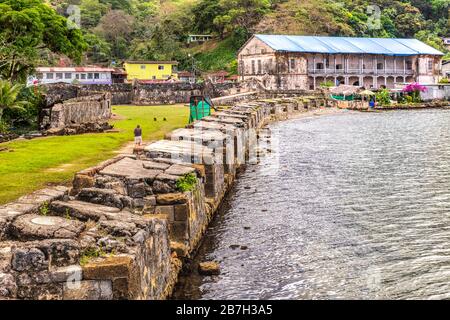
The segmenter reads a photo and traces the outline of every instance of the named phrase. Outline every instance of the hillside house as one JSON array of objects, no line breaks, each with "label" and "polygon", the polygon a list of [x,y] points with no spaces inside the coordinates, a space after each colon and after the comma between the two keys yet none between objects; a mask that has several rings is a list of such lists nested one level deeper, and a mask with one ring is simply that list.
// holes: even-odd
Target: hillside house
[{"label": "hillside house", "polygon": [[188,44],[195,43],[203,43],[212,39],[214,37],[211,35],[200,35],[190,34],[189,36],[188,34],[187,42]]},{"label": "hillside house", "polygon": [[213,83],[224,83],[229,74],[228,72],[224,70],[219,70],[221,71],[210,72],[205,74],[204,77],[204,78],[209,80]]},{"label": "hillside house", "polygon": [[166,81],[170,79],[178,79],[177,72],[177,68],[178,62],[174,61],[127,61],[124,63],[124,67],[127,74],[127,80],[130,81],[137,80],[146,82],[157,81]]},{"label": "hillside house", "polygon": [[367,88],[378,88],[384,86],[392,89],[396,82],[407,82],[436,83],[439,77],[443,53],[416,39],[329,37],[273,35],[258,35],[252,36],[238,52],[238,67],[240,80],[256,78],[268,89],[278,89],[295,90],[316,89],[323,82],[330,81],[336,84],[363,86]]},{"label": "hillside house", "polygon": [[42,84],[61,83],[69,83],[92,84],[112,84],[112,74],[116,70],[112,68],[92,67],[38,67],[36,70],[36,74],[37,82]]},{"label": "hillside house", "polygon": [[195,83],[195,76],[192,72],[186,71],[181,71],[179,72],[178,73],[178,77],[179,81],[189,83]]}]

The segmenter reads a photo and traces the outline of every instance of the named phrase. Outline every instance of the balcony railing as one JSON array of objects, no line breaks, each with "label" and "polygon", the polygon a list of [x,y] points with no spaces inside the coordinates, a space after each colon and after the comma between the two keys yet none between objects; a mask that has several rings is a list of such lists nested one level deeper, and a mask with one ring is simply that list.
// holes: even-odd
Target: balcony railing
[{"label": "balcony railing", "polygon": [[370,69],[366,68],[362,70],[360,69],[350,68],[346,70],[342,69],[326,68],[325,70],[324,68],[318,69],[308,68],[308,73],[313,74],[329,74],[327,75],[333,74],[342,75],[346,74],[377,75],[413,75],[414,71],[410,69],[405,70],[402,68],[394,70],[395,69],[379,69],[375,70],[371,68]]}]

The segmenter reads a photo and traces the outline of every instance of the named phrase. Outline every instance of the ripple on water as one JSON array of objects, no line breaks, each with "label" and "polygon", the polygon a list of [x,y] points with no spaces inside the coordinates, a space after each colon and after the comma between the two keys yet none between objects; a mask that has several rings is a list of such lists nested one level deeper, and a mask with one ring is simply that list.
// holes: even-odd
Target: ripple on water
[{"label": "ripple on water", "polygon": [[[185,279],[187,284],[179,289],[178,296],[207,299],[305,299],[368,298],[409,299],[426,298],[437,299],[450,298],[450,138],[450,110],[400,111],[381,113],[350,113],[306,119],[291,120],[273,125],[274,133],[280,142],[278,150],[258,164],[250,167],[239,178],[224,210],[208,229],[208,240],[200,251],[199,260],[214,259],[220,261],[222,272],[220,276]],[[232,244],[249,246],[247,250],[231,249]]]}]

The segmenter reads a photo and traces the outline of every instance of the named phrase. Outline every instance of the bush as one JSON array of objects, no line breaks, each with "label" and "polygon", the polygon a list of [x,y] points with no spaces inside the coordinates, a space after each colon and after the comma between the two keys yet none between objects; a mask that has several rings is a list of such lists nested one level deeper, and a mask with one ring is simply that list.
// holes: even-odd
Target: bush
[{"label": "bush", "polygon": [[333,81],[327,80],[329,81],[322,82],[320,85],[320,87],[325,88],[329,88],[334,86],[335,85]]},{"label": "bush", "polygon": [[43,96],[38,87],[25,87],[19,92],[17,99],[23,101],[29,102],[23,106],[23,108],[6,109],[3,114],[5,122],[14,128],[18,127],[23,128],[31,129],[33,130],[37,128],[38,119],[39,111],[44,102]]},{"label": "bush", "polygon": [[8,133],[9,129],[9,125],[3,120],[0,120],[0,134]]},{"label": "bush", "polygon": [[387,89],[383,89],[377,93],[376,94],[376,100],[378,103],[378,104],[383,106],[390,105],[391,101],[389,92]]},{"label": "bush", "polygon": [[438,82],[442,84],[446,84],[450,83],[449,79],[447,78],[443,78]]}]

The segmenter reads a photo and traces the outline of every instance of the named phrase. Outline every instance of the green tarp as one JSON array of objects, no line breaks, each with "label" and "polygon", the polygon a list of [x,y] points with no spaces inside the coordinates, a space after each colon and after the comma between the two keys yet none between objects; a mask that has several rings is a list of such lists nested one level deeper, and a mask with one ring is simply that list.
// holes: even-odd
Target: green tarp
[{"label": "green tarp", "polygon": [[195,103],[191,103],[190,106],[190,116],[189,123],[192,123],[193,121],[202,119],[204,117],[211,115],[211,106],[205,101],[200,101],[196,106]]},{"label": "green tarp", "polygon": [[336,100],[345,101],[353,101],[354,99],[354,95],[350,95],[346,96],[342,95],[331,95],[331,98]]}]

